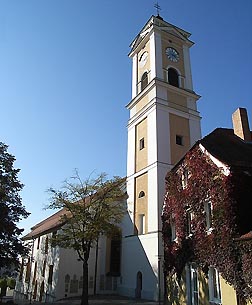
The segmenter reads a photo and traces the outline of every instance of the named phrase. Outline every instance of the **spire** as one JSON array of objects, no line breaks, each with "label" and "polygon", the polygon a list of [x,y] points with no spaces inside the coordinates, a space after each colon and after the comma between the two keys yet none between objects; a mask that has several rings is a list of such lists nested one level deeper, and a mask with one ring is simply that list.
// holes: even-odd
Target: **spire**
[{"label": "spire", "polygon": [[154,5],[155,9],[156,7],[157,13],[157,17],[160,17],[159,13],[161,9],[160,5],[159,5],[157,1]]}]

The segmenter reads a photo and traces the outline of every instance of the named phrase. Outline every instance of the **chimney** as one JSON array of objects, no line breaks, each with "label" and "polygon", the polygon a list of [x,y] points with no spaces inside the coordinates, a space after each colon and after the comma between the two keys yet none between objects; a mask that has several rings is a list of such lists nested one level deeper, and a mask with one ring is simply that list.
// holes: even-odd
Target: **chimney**
[{"label": "chimney", "polygon": [[249,124],[248,120],[247,111],[245,108],[239,108],[233,113],[232,118],[233,124],[234,134],[238,136],[245,141],[251,141],[251,133],[249,128]]}]

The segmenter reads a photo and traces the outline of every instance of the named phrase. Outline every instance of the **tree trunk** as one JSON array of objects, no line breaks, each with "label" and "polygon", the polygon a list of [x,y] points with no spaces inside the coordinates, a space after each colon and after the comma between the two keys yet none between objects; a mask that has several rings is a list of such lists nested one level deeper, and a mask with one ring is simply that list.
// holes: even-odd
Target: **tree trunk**
[{"label": "tree trunk", "polygon": [[89,261],[85,260],[83,262],[82,268],[83,266],[83,281],[82,292],[81,305],[87,305],[89,304],[88,299],[88,262]]},{"label": "tree trunk", "polygon": [[98,245],[99,239],[98,237],[96,243],[96,247],[95,262],[95,267],[94,282],[94,288],[93,292],[95,296],[96,295],[96,291],[97,277],[97,273],[98,257]]},{"label": "tree trunk", "polygon": [[1,287],[1,292],[0,297],[6,296],[7,289],[7,285],[3,285],[3,287]]}]

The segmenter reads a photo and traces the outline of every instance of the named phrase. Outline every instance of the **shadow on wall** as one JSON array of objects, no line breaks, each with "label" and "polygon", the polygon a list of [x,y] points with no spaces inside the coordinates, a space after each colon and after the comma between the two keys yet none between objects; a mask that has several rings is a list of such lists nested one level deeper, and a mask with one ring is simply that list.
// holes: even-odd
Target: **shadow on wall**
[{"label": "shadow on wall", "polygon": [[163,299],[163,277],[162,264],[158,257],[158,238],[162,244],[161,232],[152,232],[145,234],[137,235],[137,230],[134,225],[130,214],[128,212],[124,218],[122,225],[122,241],[121,270],[120,283],[118,286],[118,293],[123,295],[140,299],[159,300]]}]

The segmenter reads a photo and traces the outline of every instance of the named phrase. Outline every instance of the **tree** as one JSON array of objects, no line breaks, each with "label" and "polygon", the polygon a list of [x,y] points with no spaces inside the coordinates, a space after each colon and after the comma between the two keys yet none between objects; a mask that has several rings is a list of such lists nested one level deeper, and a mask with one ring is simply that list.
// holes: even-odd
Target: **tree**
[{"label": "tree", "polygon": [[70,182],[66,181],[61,190],[56,190],[50,187],[49,192],[51,196],[51,201],[48,208],[56,209],[61,208],[65,209],[65,213],[62,217],[62,230],[51,240],[54,244],[64,248],[69,248],[73,249],[77,252],[79,260],[82,261],[83,281],[81,305],[88,305],[88,261],[91,249],[98,240],[100,235],[111,235],[118,230],[119,225],[125,212],[124,203],[125,194],[123,190],[125,179],[117,177],[109,180],[106,175],[102,173],[94,179],[89,178],[84,181],[81,180],[77,172]]},{"label": "tree", "polygon": [[23,186],[18,179],[18,174],[20,170],[13,167],[15,157],[7,152],[8,146],[1,142],[0,143],[0,246],[0,269],[8,270],[18,266],[18,259],[19,255],[26,255],[26,249],[21,240],[20,236],[23,231],[24,230],[17,227],[17,223],[23,218],[28,217],[29,213],[27,212],[22,204],[19,192],[22,190]]},{"label": "tree", "polygon": [[3,277],[1,278],[0,279],[0,287],[1,291],[0,296],[1,297],[6,295],[7,288],[9,287],[10,289],[14,289],[15,287],[16,282],[14,278],[8,277]]},{"label": "tree", "polygon": [[6,295],[6,291],[8,286],[7,285],[7,278],[3,277],[5,278],[0,278],[0,287],[1,291],[0,296],[1,297]]}]

